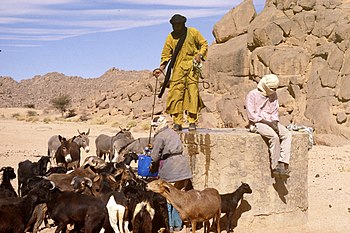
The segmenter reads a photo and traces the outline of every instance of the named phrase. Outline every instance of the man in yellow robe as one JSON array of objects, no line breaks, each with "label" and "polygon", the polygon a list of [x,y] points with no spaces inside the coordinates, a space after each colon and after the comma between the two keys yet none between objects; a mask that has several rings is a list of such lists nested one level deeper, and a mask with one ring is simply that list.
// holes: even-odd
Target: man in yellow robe
[{"label": "man in yellow robe", "polygon": [[186,36],[182,46],[174,60],[172,76],[169,82],[169,90],[166,103],[166,112],[172,116],[174,125],[174,130],[181,131],[184,120],[184,113],[187,114],[187,120],[189,124],[189,130],[195,130],[199,112],[204,106],[198,91],[198,83],[200,76],[200,72],[194,68],[194,61],[198,64],[205,60],[206,55],[208,48],[208,44],[206,40],[197,29],[185,26],[186,18],[176,13],[170,20],[173,30],[167,37],[162,51],[160,67],[154,71],[154,76],[158,77],[162,73],[169,62],[173,58],[175,49],[182,35]]}]

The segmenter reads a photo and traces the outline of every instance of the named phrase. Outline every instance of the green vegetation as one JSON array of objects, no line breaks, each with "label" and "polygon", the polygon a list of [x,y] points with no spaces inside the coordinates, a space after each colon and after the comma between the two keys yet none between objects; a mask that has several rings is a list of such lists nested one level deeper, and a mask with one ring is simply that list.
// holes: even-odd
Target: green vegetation
[{"label": "green vegetation", "polygon": [[27,116],[29,117],[33,117],[38,115],[36,111],[30,110],[28,111],[27,112]]},{"label": "green vegetation", "polygon": [[127,123],[126,128],[131,129],[131,128],[136,126],[137,124],[137,122],[135,121],[131,121]]},{"label": "green vegetation", "polygon": [[12,117],[17,119],[18,118],[20,117],[20,113],[14,113],[13,112]]},{"label": "green vegetation", "polygon": [[25,104],[24,107],[27,108],[35,108],[35,104]]},{"label": "green vegetation", "polygon": [[71,103],[71,99],[69,95],[61,95],[59,96],[54,98],[50,100],[50,102],[53,106],[54,107],[60,111],[62,115],[63,116],[70,104]]}]

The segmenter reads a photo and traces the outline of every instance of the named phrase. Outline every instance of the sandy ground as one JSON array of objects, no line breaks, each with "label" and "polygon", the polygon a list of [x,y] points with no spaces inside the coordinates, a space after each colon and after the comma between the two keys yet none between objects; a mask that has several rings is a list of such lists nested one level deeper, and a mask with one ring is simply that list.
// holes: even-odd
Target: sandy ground
[{"label": "sandy ground", "polygon": [[[309,191],[308,225],[304,226],[296,226],[291,228],[277,229],[250,229],[249,232],[286,233],[290,232],[325,233],[346,233],[350,232],[350,144],[339,147],[314,146],[309,152],[309,177],[308,181]],[[87,123],[56,122],[47,124],[42,122],[33,122],[19,121],[7,118],[0,110],[0,153],[0,167],[7,166],[13,166],[16,171],[19,162],[27,159],[33,161],[37,161],[39,157],[47,154],[47,141],[52,135],[59,134],[67,137],[71,137],[77,134],[77,130],[86,132],[90,127],[90,144],[91,150],[89,154],[82,152],[83,159],[88,155],[93,155],[95,151],[94,139],[101,133],[112,135],[118,131],[118,128],[114,128],[108,125],[91,125]],[[135,137],[148,136],[148,132],[144,131],[142,132],[134,132]],[[54,232],[54,229],[45,229],[40,232]],[[13,185],[17,191],[17,181],[13,180]]]}]

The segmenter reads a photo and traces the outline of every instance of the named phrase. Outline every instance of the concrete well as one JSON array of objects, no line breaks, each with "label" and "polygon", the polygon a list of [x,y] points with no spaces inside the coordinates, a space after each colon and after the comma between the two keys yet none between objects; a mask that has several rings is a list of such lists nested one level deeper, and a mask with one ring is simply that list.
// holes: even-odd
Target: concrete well
[{"label": "concrete well", "polygon": [[[270,167],[269,154],[267,145],[260,135],[248,132],[246,129],[231,129],[198,129],[194,132],[182,131],[180,135],[184,145],[184,152],[190,156],[190,161],[193,173],[193,183],[195,189],[201,190],[207,187],[214,187],[222,194],[232,192],[238,188],[242,182],[248,183],[253,191],[253,194],[244,194],[244,198],[239,205],[233,219],[235,227],[234,232],[250,232],[251,228],[260,228],[275,226],[276,228],[299,225],[305,225],[307,221],[308,199],[308,182],[307,178],[308,168],[308,135],[305,133],[293,132],[292,141],[292,151],[290,164],[291,176],[286,180],[272,177]],[[225,217],[223,216],[221,221],[222,229],[225,229]]]}]

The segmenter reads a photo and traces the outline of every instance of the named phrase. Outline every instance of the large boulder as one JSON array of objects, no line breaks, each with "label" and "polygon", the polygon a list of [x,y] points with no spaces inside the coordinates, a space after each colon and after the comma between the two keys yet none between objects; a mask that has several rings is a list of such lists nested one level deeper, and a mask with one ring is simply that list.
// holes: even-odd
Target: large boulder
[{"label": "large boulder", "polygon": [[235,8],[234,8],[224,15],[221,20],[217,22],[214,26],[213,30],[213,34],[215,38],[217,43],[223,43],[236,36],[246,33],[249,25],[256,15],[256,11],[253,4],[253,0],[244,0],[244,1]]}]

